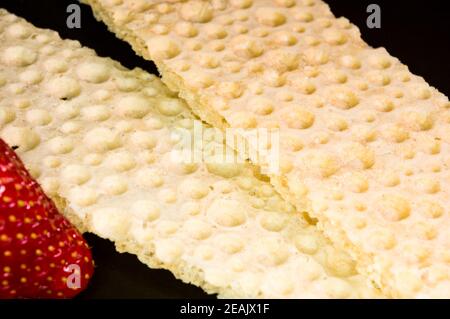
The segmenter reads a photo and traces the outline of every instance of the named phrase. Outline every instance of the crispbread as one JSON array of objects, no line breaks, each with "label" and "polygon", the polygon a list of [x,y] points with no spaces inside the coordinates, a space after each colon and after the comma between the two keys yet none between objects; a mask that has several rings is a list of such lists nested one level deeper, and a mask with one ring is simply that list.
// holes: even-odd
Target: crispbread
[{"label": "crispbread", "polygon": [[[114,241],[119,250],[133,253],[151,267],[168,269],[184,281],[198,285],[208,292],[224,297],[275,297],[308,298],[375,297],[379,295],[362,276],[356,273],[352,259],[344,252],[336,249],[312,226],[279,197],[270,184],[260,179],[256,169],[248,164],[194,163],[181,163],[174,161],[171,155],[177,144],[176,129],[192,130],[195,119],[184,103],[173,96],[157,77],[138,69],[130,71],[110,59],[97,57],[92,50],[80,47],[79,42],[60,39],[55,32],[36,28],[4,10],[0,10],[0,135],[11,145],[18,146],[17,152],[32,173],[66,216],[81,229]],[[205,140],[205,148],[216,141]]]},{"label": "crispbread", "polygon": [[269,174],[272,182],[285,198],[318,219],[318,224],[335,243],[350,251],[358,261],[360,270],[370,276],[389,295],[395,297],[450,297],[450,247],[448,206],[449,202],[450,118],[448,98],[438,92],[382,48],[374,49],[364,43],[357,28],[344,18],[335,18],[326,4],[318,0],[143,1],[119,0],[82,0],[92,5],[95,13],[120,37],[128,41],[139,54],[156,62],[165,83],[180,94],[200,117],[216,127],[253,128],[280,127],[280,173]]}]

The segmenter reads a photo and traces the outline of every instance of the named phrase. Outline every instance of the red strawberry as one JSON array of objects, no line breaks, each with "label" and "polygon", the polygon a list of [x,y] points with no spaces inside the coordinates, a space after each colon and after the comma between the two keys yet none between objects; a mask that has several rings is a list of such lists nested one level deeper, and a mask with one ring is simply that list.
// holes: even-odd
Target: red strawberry
[{"label": "red strawberry", "polygon": [[42,189],[26,170],[23,164],[16,154],[4,141],[0,139],[0,298],[66,298],[73,297],[86,287],[93,272],[93,264],[91,252],[81,234],[58,212],[54,203],[44,193]]}]

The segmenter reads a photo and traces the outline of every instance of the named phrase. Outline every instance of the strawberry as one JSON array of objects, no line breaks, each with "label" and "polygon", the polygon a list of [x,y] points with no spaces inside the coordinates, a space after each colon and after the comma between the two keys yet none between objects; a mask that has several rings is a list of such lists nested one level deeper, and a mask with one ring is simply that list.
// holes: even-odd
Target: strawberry
[{"label": "strawberry", "polygon": [[69,298],[74,296],[86,287],[93,272],[93,263],[90,249],[80,233],[70,223],[65,217],[60,214],[52,200],[47,197],[37,182],[30,175],[17,155],[4,141],[0,139],[0,298]]}]

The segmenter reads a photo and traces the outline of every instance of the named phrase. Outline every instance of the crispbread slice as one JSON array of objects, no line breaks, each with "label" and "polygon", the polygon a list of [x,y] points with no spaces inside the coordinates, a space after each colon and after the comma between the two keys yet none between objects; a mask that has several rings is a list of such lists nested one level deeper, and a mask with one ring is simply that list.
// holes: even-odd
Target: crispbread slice
[{"label": "crispbread slice", "polygon": [[[36,28],[4,10],[0,10],[0,135],[11,145],[18,146],[17,151],[25,164],[64,213],[81,229],[114,241],[119,250],[133,253],[151,267],[168,269],[185,282],[190,282],[222,297],[271,297],[310,298],[374,297],[379,295],[354,268],[354,263],[346,253],[336,249],[312,226],[279,197],[270,184],[262,180],[257,171],[248,164],[210,163],[185,163],[174,160],[172,151],[178,150],[179,129],[192,133],[196,125],[206,126],[197,121],[183,102],[173,96],[157,77],[138,69],[130,71],[110,59],[97,57],[92,50],[80,47],[79,42],[60,39],[55,32]],[[203,149],[214,150],[215,139],[205,139]]]},{"label": "crispbread slice", "polygon": [[[326,4],[318,0],[141,1],[123,0],[82,0],[92,5],[94,11],[119,37],[128,41],[139,54],[156,62],[165,83],[180,94],[201,118],[218,128],[280,128],[280,172],[271,172],[271,181],[287,200],[319,219],[319,225],[334,242],[352,253],[359,263],[359,268],[377,282],[385,292],[394,297],[450,297],[450,217],[448,213],[450,181],[449,164],[450,118],[448,98],[438,92],[382,48],[374,49],[363,42],[358,29],[345,18],[335,18]],[[268,164],[260,159],[258,165]]]}]

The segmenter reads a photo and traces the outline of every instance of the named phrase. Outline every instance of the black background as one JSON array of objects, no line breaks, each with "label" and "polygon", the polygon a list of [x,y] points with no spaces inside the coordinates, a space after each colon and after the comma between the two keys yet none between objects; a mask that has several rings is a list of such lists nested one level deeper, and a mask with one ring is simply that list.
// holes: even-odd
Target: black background
[{"label": "black background", "polygon": [[[364,40],[374,47],[384,46],[393,55],[409,66],[412,72],[424,77],[429,83],[448,96],[450,92],[450,62],[450,12],[446,0],[411,1],[403,0],[360,0],[356,1],[344,0],[326,0],[336,16],[344,16],[360,28]],[[89,288],[78,297],[81,298],[211,298],[199,288],[182,283],[174,278],[168,271],[150,269],[139,262],[135,256],[128,254],[120,254],[116,252],[112,243],[87,233],[86,238],[92,247],[96,266],[96,271]],[[109,33],[104,25],[95,20],[89,7],[82,4],[81,29],[69,29],[66,25],[66,9],[69,4],[78,2],[73,0],[0,0],[0,6],[19,16],[23,17],[38,27],[52,29],[59,32],[62,38],[76,39],[86,46],[96,50],[98,55],[110,57],[120,62],[125,66],[131,68],[138,66],[152,73],[157,73],[153,63],[136,56],[129,45],[115,38],[113,34]],[[366,25],[366,9],[369,3],[375,3],[381,6],[381,29],[369,29]]]}]

